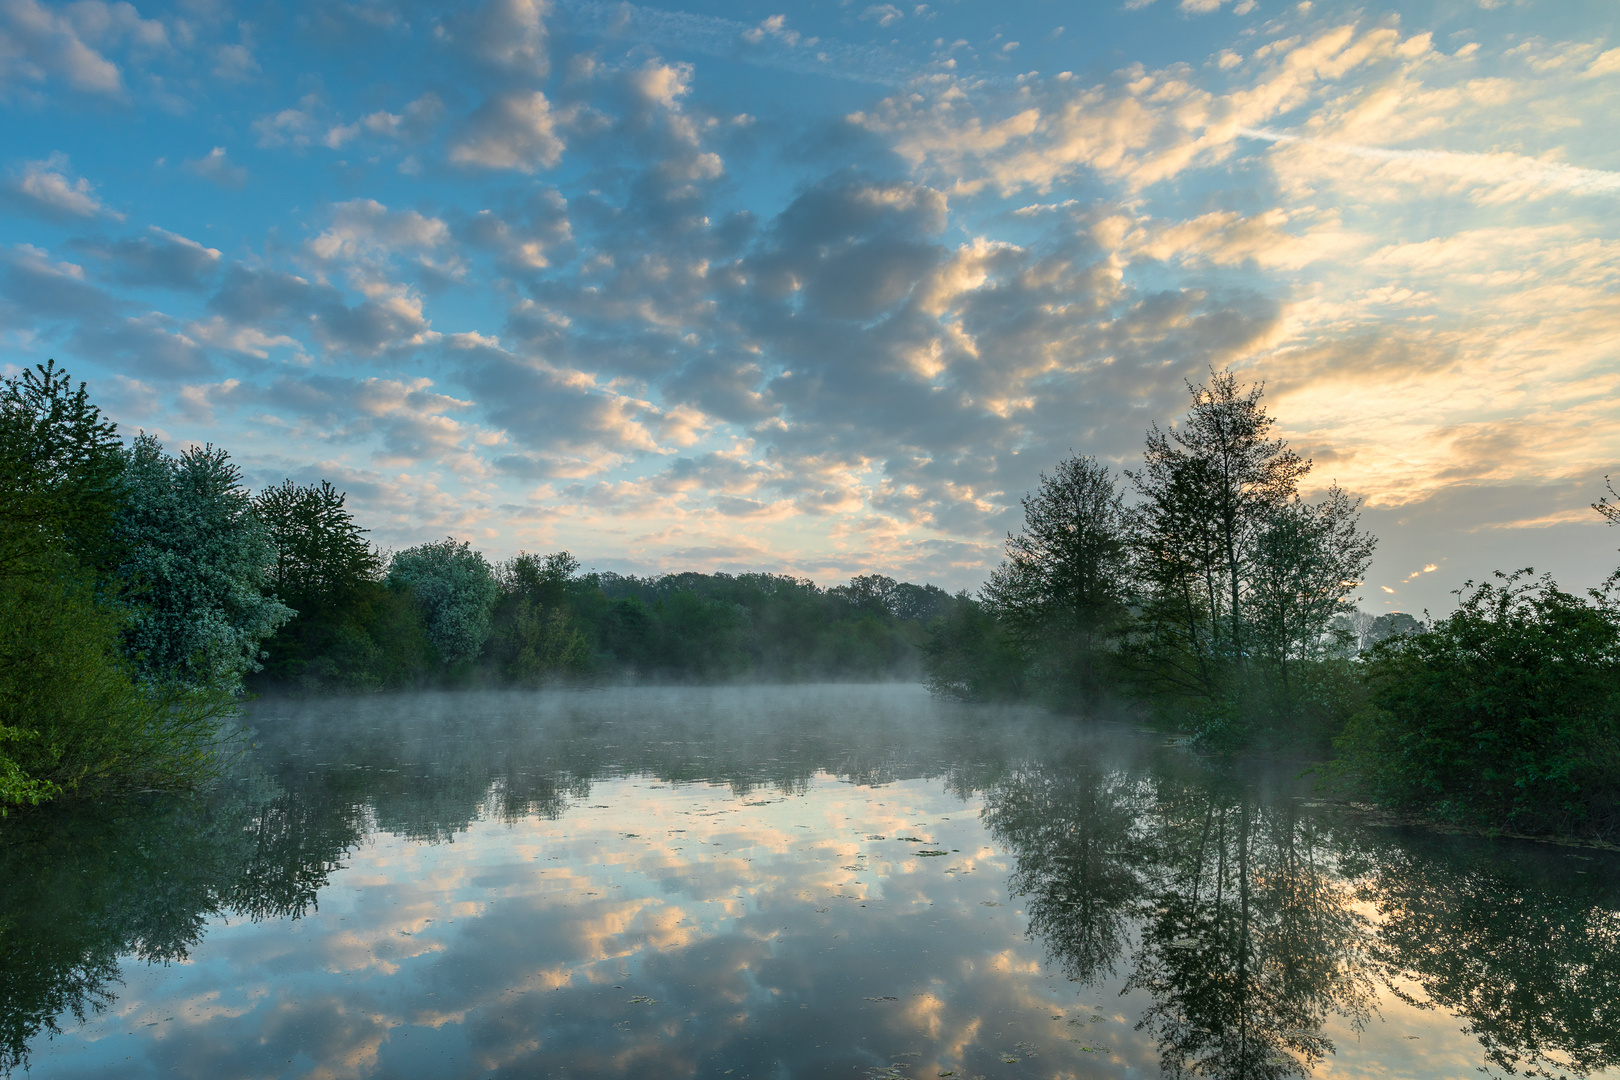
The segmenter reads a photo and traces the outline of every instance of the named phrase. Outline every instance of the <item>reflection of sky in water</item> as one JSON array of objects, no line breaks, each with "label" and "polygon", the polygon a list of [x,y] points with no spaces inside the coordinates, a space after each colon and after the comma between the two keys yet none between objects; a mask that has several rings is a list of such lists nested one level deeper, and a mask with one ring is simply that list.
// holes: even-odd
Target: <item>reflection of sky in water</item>
[{"label": "reflection of sky in water", "polygon": [[[1159,1075],[1159,1043],[1136,1023],[1152,1002],[1140,987],[1121,994],[1130,963],[1095,985],[1069,983],[1041,940],[1028,938],[1024,900],[1006,893],[1012,858],[981,821],[982,791],[960,797],[936,776],[857,784],[821,769],[800,784],[742,790],[716,782],[672,783],[644,773],[596,778],[560,817],[484,813],[435,844],[373,829],[319,893],[317,910],[298,920],[214,918],[186,961],[164,966],[123,963],[124,984],[107,1010],[34,1045],[35,1076],[734,1076],[1014,1076]],[[1331,1014],[1321,1029],[1337,1048],[1316,1066],[1315,1076],[1466,1076],[1483,1063],[1479,1044],[1446,1009],[1418,1009],[1378,986],[1376,1013],[1359,1029]]]}]

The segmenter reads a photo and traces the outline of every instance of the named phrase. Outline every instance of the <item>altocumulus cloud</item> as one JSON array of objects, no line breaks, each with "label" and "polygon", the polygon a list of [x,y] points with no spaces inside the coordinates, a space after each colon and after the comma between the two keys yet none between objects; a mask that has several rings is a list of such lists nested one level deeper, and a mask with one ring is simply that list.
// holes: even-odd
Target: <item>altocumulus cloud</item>
[{"label": "altocumulus cloud", "polygon": [[1286,435],[1402,532],[1390,604],[1439,603],[1474,529],[1537,549],[1579,548],[1584,491],[1620,458],[1612,416],[1620,386],[1616,149],[1596,135],[1620,103],[1613,6],[1578,0],[1534,25],[1518,7],[1467,20],[1395,0],[1375,10],[1329,1],[1271,12],[1252,3],[1096,4],[1085,43],[1027,11],[975,12],[865,3],[831,11],[790,6],[746,22],[645,5],[485,0],[451,10],[356,5],[285,23],[265,11],[12,0],[0,5],[0,107],[8,111],[0,317],[15,362],[56,356],[95,384],[125,425],[228,446],[256,480],[331,475],[391,545],[461,529],[497,554],[532,545],[568,546],[607,568],[766,568],[834,576],[870,570],[975,586],[1041,470],[1073,450],[1128,465],[1148,424],[1169,421],[1211,366],[1265,381]]}]

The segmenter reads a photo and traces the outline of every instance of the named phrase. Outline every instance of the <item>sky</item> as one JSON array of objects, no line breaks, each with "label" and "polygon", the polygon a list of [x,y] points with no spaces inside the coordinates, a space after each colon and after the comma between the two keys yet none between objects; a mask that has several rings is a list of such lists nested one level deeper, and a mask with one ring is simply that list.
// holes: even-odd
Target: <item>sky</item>
[{"label": "sky", "polygon": [[1620,9],[1610,0],[1432,0],[1364,5],[1258,0],[657,6],[577,1],[158,3],[0,1],[0,374],[57,358],[127,434],[226,447],[252,486],[331,479],[384,548],[456,535],[495,557],[568,548],[588,567],[626,572],[769,570],[835,583],[860,572],[976,589],[1042,472],[1073,453],[1132,468],[1148,428],[1186,413],[1188,387],[1220,369],[1263,384],[1278,433],[1314,462],[1307,495],[1337,483],[1364,501],[1363,523],[1382,540],[1360,602],[1367,610],[1449,610],[1451,590],[1498,569],[1532,566],[1582,589],[1614,569],[1619,540],[1589,508],[1620,459]]}]

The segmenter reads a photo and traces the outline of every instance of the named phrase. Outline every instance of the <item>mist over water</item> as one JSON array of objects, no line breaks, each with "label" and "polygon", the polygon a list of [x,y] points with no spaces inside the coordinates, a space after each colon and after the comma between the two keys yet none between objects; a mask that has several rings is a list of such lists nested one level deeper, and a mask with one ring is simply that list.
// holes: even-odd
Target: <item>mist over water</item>
[{"label": "mist over water", "polygon": [[1620,861],[1607,853],[1375,828],[1322,804],[1289,769],[1210,763],[1132,726],[934,702],[918,687],[887,685],[431,694],[254,705],[255,746],[218,791],[21,816],[0,825],[0,1064],[37,1076],[806,1077],[1310,1076],[1615,1075],[1620,1055]]}]

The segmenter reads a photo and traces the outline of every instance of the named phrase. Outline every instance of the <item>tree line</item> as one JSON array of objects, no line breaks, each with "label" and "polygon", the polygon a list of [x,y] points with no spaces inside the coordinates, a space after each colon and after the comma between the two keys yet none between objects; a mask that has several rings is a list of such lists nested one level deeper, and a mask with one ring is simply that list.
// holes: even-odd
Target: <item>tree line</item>
[{"label": "tree line", "polygon": [[[1359,503],[1333,484],[1314,502],[1300,493],[1312,465],[1274,436],[1260,386],[1242,387],[1230,373],[1213,373],[1208,385],[1190,385],[1190,409],[1180,424],[1148,430],[1142,468],[1117,474],[1093,457],[1075,456],[1058,464],[1023,501],[1024,525],[1006,544],[1006,557],[976,598],[963,598],[934,625],[924,646],[927,681],[936,693],[968,700],[1028,699],[1083,713],[1116,704],[1145,712],[1211,751],[1286,750],[1333,758],[1333,780],[1390,806],[1488,828],[1620,836],[1620,571],[1583,597],[1527,570],[1464,586],[1455,612],[1429,626],[1405,612],[1373,617],[1352,604],[1377,543],[1359,524]],[[1620,501],[1612,487],[1593,507],[1611,524],[1620,523]]]},{"label": "tree line", "polygon": [[171,454],[144,432],[126,445],[79,384],[52,362],[0,381],[0,810],[67,794],[188,784],[214,768],[216,735],[244,692],[362,692],[430,686],[537,685],[553,680],[916,679],[924,627],[954,600],[941,589],[869,574],[830,589],[786,574],[679,574],[651,578],[584,572],[570,553],[528,554],[493,563],[467,542],[449,538],[389,553],[377,548],[329,481],[305,486],[289,480],[254,494],[225,450],[206,445]]},{"label": "tree line", "polygon": [[[1023,501],[1025,524],[977,597],[867,574],[830,589],[784,574],[586,574],[568,551],[494,561],[454,537],[388,553],[373,545],[332,484],[286,481],[254,494],[225,450],[204,445],[173,456],[145,433],[126,446],[86,393],[51,362],[0,384],[0,809],[69,793],[190,783],[213,766],[215,736],[243,692],[349,693],[431,686],[534,686],[557,680],[647,679],[677,681],[924,678],[935,693],[967,700],[1030,700],[1082,714],[1120,706],[1190,732],[1199,747],[1224,752],[1278,748],[1334,758],[1334,778],[1393,807],[1498,828],[1620,835],[1620,573],[1584,597],[1522,572],[1466,587],[1455,612],[1430,626],[1399,612],[1375,618],[1353,607],[1376,540],[1360,527],[1358,502],[1333,485],[1312,502],[1300,491],[1313,466],[1273,435],[1261,388],[1214,371],[1178,425],[1148,430],[1141,468],[1118,474],[1094,458],[1077,455],[1056,465]],[[1611,488],[1593,507],[1612,524],[1620,521],[1620,499]]]}]

